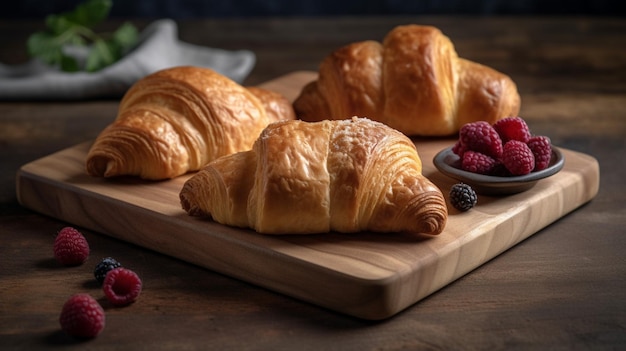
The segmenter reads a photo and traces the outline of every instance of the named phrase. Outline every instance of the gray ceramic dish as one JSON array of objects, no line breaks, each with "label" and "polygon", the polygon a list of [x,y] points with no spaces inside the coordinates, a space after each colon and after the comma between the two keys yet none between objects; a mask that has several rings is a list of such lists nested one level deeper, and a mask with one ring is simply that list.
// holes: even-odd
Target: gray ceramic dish
[{"label": "gray ceramic dish", "polygon": [[433,160],[435,167],[442,173],[448,176],[470,185],[476,192],[485,195],[503,195],[519,193],[530,189],[540,180],[553,175],[560,171],[563,167],[564,163],[564,156],[558,148],[552,146],[552,153],[550,165],[546,169],[521,176],[493,176],[483,175],[465,171],[460,168],[460,158],[452,152],[452,146],[437,153]]}]

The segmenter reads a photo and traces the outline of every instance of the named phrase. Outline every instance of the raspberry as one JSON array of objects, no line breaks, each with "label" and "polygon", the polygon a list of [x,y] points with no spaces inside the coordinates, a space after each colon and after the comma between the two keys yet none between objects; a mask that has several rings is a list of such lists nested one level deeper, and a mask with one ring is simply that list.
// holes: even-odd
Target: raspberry
[{"label": "raspberry", "polygon": [[508,171],[515,176],[528,174],[535,168],[535,161],[533,153],[527,145],[526,143],[515,140],[511,140],[504,144],[502,158],[502,162]]},{"label": "raspberry", "polygon": [[495,159],[481,153],[473,151],[468,151],[463,154],[462,159],[461,168],[466,171],[474,173],[483,174],[491,174],[497,163]]},{"label": "raspberry", "polygon": [[499,135],[503,143],[512,140],[517,140],[526,143],[530,139],[531,135],[528,126],[524,120],[520,117],[508,117],[497,121],[493,126]]},{"label": "raspberry", "polygon": [[63,331],[72,336],[80,338],[92,338],[98,335],[104,329],[105,323],[105,317],[104,310],[96,300],[88,294],[84,293],[79,293],[70,297],[64,304],[59,318],[59,322]]},{"label": "raspberry", "polygon": [[141,292],[142,288],[142,282],[137,274],[131,270],[119,267],[108,272],[103,283],[103,290],[106,297],[113,305],[120,306],[127,305],[135,301]]},{"label": "raspberry", "polygon": [[531,137],[527,144],[534,155],[535,161],[534,171],[539,171],[544,169],[548,167],[550,163],[552,150],[551,146],[551,142],[549,138],[545,136],[535,136]]},{"label": "raspberry", "polygon": [[100,263],[97,264],[94,270],[94,275],[97,281],[102,285],[107,274],[111,270],[122,266],[120,263],[111,257],[108,257],[103,259]]},{"label": "raspberry", "polygon": [[488,122],[482,121],[473,122],[465,124],[461,129],[459,133],[461,144],[465,146],[467,150],[479,152],[489,156],[495,159],[499,159],[502,154],[502,142],[500,137],[494,128]]},{"label": "raspberry", "polygon": [[475,192],[469,184],[459,183],[452,186],[449,194],[450,196],[450,202],[457,210],[462,211],[466,211],[474,207],[477,202],[477,196]]},{"label": "raspberry", "polygon": [[71,227],[65,227],[60,230],[55,239],[53,250],[56,260],[63,265],[68,266],[74,266],[79,265],[85,262],[89,256],[90,250],[88,243],[84,236],[77,230]]},{"label": "raspberry", "polygon": [[453,145],[452,150],[452,152],[460,157],[464,156],[463,155],[467,150],[466,146],[462,144],[460,140],[459,140]]}]

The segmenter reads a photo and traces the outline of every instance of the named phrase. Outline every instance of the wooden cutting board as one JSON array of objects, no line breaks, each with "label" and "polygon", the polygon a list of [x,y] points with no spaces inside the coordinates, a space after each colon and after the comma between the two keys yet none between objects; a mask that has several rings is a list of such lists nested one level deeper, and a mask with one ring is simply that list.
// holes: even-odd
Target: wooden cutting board
[{"label": "wooden cutting board", "polygon": [[[564,168],[556,175],[540,181],[531,189],[523,193],[502,197],[480,196],[478,205],[470,211],[461,213],[451,208],[447,225],[443,233],[437,236],[374,233],[265,236],[252,231],[228,227],[206,220],[190,217],[180,207],[178,195],[182,185],[189,175],[163,182],[150,182],[132,178],[108,180],[87,176],[84,171],[84,162],[90,143],[83,143],[24,165],[17,173],[17,197],[23,206],[70,223],[118,238],[318,305],[361,318],[375,320],[390,317],[498,255],[594,197],[599,188],[599,164],[593,157],[569,150],[562,150],[566,160]],[[424,165],[423,173],[446,193],[455,181],[438,172],[431,162],[435,153],[453,144],[453,139],[415,140]],[[305,83],[315,78],[312,72],[296,72],[267,83],[265,87],[279,91],[293,100]]]}]

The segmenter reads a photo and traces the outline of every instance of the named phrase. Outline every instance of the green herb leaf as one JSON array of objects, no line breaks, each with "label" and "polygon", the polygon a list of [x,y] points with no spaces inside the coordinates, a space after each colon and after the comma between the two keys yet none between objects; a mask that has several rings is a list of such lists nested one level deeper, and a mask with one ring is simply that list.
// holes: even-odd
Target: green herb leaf
[{"label": "green herb leaf", "polygon": [[77,60],[70,56],[62,54],[61,57],[60,61],[60,65],[62,70],[68,72],[76,72],[80,70]]},{"label": "green herb leaf", "polygon": [[126,51],[132,47],[137,42],[139,34],[136,28],[130,23],[126,22],[116,30],[113,34],[113,41],[121,47],[122,51]]},{"label": "green herb leaf", "polygon": [[87,58],[86,67],[86,71],[93,72],[99,70],[115,62],[116,55],[115,54],[115,47],[101,39],[95,41],[94,45]]},{"label": "green herb leaf", "polygon": [[58,42],[54,40],[55,36],[53,34],[46,32],[38,32],[28,37],[27,46],[28,51],[31,56],[39,57],[43,61],[49,64],[54,64],[60,61],[61,50],[62,46]]},{"label": "green herb leaf", "polygon": [[61,15],[56,15],[52,14],[47,16],[45,20],[46,25],[53,34],[58,35],[64,34],[62,33],[72,30],[75,24],[68,20],[65,16]]},{"label": "green herb leaf", "polygon": [[108,17],[112,4],[112,0],[88,0],[86,3],[80,4],[72,11],[59,14],[47,15],[46,22],[47,31],[39,32],[32,34],[27,41],[27,48],[30,55],[38,58],[50,65],[54,65],[65,71],[74,72],[80,70],[78,60],[74,57],[65,53],[64,48],[68,46],[88,47],[89,51],[85,64],[85,69],[90,72],[94,72],[114,63],[122,57],[124,53],[134,46],[138,39],[137,29],[131,23],[125,23],[111,35],[98,34],[93,31],[93,27],[100,23]]},{"label": "green herb leaf", "polygon": [[108,17],[112,4],[112,0],[91,0],[79,5],[72,11],[62,14],[63,17],[69,21],[76,24],[87,27],[93,27],[100,23]]}]

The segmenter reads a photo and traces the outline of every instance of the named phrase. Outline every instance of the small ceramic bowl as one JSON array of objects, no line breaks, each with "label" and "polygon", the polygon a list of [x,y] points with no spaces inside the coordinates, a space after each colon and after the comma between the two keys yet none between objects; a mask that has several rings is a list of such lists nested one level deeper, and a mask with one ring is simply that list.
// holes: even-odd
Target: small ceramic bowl
[{"label": "small ceramic bowl", "polygon": [[546,169],[521,176],[491,176],[473,173],[461,169],[459,156],[452,151],[452,147],[447,148],[436,154],[433,160],[435,166],[439,171],[448,176],[470,185],[476,192],[485,195],[503,195],[519,193],[527,190],[531,188],[540,180],[546,178],[555,174],[563,168],[564,162],[564,157],[560,150],[553,146],[550,164]]}]

